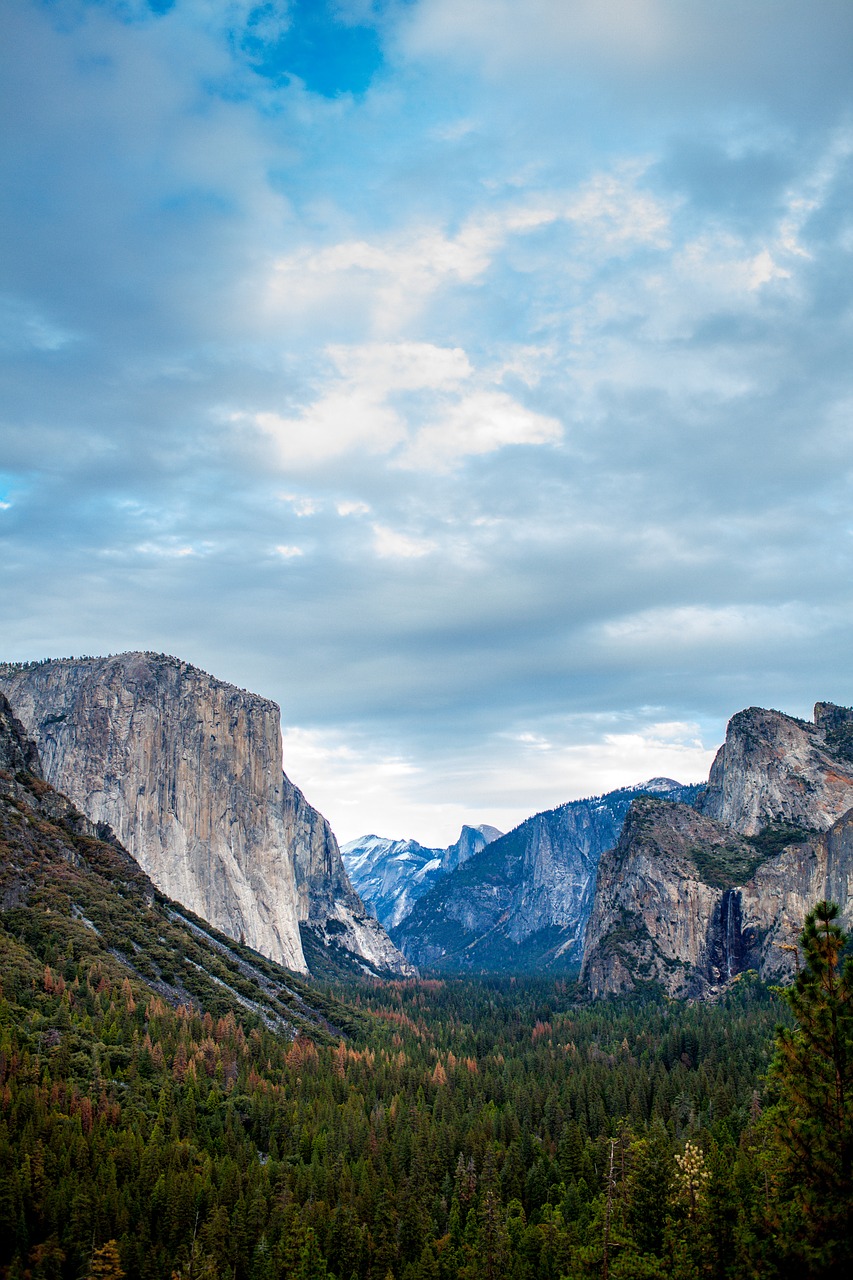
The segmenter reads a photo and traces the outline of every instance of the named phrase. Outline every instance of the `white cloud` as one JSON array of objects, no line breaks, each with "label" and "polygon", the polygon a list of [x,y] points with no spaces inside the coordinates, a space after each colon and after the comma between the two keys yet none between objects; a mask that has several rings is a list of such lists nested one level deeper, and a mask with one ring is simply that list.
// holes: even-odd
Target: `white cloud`
[{"label": "white cloud", "polygon": [[454,237],[437,227],[416,228],[375,241],[351,240],[317,250],[303,250],[276,260],[268,286],[268,305],[274,313],[308,310],[316,313],[334,303],[340,307],[355,300],[368,314],[375,332],[394,337],[421,312],[425,303],[441,288],[475,282],[485,274],[511,236],[528,233],[554,222],[560,216],[550,201],[514,205],[500,210],[481,210],[469,217]]},{"label": "white cloud", "polygon": [[333,346],[327,349],[341,376],[354,385],[372,386],[384,391],[400,391],[423,389],[454,389],[471,376],[472,368],[465,352],[460,348],[446,348],[423,342],[396,342]]},{"label": "white cloud", "polygon": [[[462,348],[444,348],[428,343],[400,342],[332,346],[326,351],[334,367],[328,389],[297,416],[286,417],[271,411],[229,413],[227,417],[236,425],[253,427],[272,441],[278,461],[284,468],[312,467],[357,450],[379,455],[398,454],[398,465],[409,470],[447,471],[464,458],[489,453],[512,444],[540,445],[560,441],[563,427],[554,419],[528,409],[492,384],[506,372],[500,366],[493,375],[476,373]],[[399,402],[406,393],[418,393],[414,401]]]},{"label": "white cloud", "polygon": [[7,295],[0,295],[0,348],[13,352],[29,348],[48,353],[56,352],[80,339],[80,335],[72,332],[54,320],[40,313],[35,307],[20,299]]},{"label": "white cloud", "polygon": [[318,499],[303,495],[286,493],[279,494],[280,500],[289,504],[294,514],[300,518],[308,517],[317,514],[321,509],[322,505]]},{"label": "white cloud", "polygon": [[626,62],[649,64],[658,61],[672,48],[679,34],[677,16],[664,0],[527,0],[523,5],[514,0],[467,0],[464,5],[455,0],[427,0],[416,7],[405,31],[405,46],[411,55],[440,54],[465,57],[478,53],[493,70],[534,61],[538,69],[554,65],[571,53],[579,58],[600,54]]},{"label": "white cloud", "polygon": [[556,419],[528,410],[504,392],[482,389],[465,396],[447,407],[440,420],[420,429],[409,448],[401,455],[400,465],[407,468],[440,471],[449,469],[462,458],[490,453],[510,445],[538,445],[558,443],[562,437],[562,426]]},{"label": "white cloud", "polygon": [[300,557],[304,555],[303,549],[297,545],[283,544],[279,544],[274,548],[277,555],[284,559],[290,559]]},{"label": "white cloud", "polygon": [[545,808],[574,799],[645,781],[654,776],[667,776],[683,783],[706,780],[715,749],[704,746],[698,725],[688,722],[658,722],[627,732],[605,732],[580,742],[565,741],[566,730],[549,739],[533,732],[522,744],[522,751],[502,761],[493,791],[496,801],[503,794],[520,800],[526,796],[538,801],[537,807]]},{"label": "white cloud", "polygon": [[666,249],[670,243],[672,206],[648,192],[639,190],[637,185],[646,167],[642,161],[635,161],[615,172],[597,174],[568,199],[562,216],[577,227],[600,257],[610,257],[644,246]]},{"label": "white cloud", "polygon": [[463,823],[490,822],[506,832],[532,814],[572,800],[667,775],[681,782],[705,781],[717,745],[703,745],[696,723],[661,721],[627,731],[587,730],[557,727],[547,736],[531,729],[495,736],[480,745],[475,754],[454,756],[448,749],[441,754],[441,794],[435,794],[435,764],[419,764],[359,735],[348,738],[344,730],[283,729],[284,769],[329,819],[341,843],[364,834],[415,838],[427,846],[443,847],[456,839]]},{"label": "white cloud", "polygon": [[373,524],[372,529],[374,536],[374,548],[378,556],[383,559],[417,559],[429,554],[436,549],[437,544],[434,540],[414,537],[379,524]]},{"label": "white cloud", "polygon": [[454,236],[438,226],[417,227],[373,240],[348,240],[320,249],[305,249],[275,260],[268,286],[267,303],[273,314],[306,311],[316,313],[333,305],[345,311],[350,306],[366,315],[373,330],[380,335],[397,338],[421,313],[438,290],[480,283],[513,239],[564,222],[579,236],[578,261],[601,260],[621,256],[638,247],[666,248],[669,244],[672,206],[639,186],[648,162],[637,159],[595,174],[572,191],[555,191],[496,207],[482,207],[471,213]]},{"label": "white cloud", "polygon": [[822,207],[832,190],[834,184],[848,164],[853,151],[853,129],[846,125],[834,132],[823,152],[818,157],[810,172],[787,192],[787,212],[779,227],[779,239],[783,248],[790,254],[810,260],[812,255],[800,242],[800,237],[809,218]]},{"label": "white cloud", "polygon": [[184,558],[196,556],[200,553],[193,546],[147,542],[136,545],[135,549],[138,554],[166,558]]},{"label": "white cloud", "polygon": [[270,411],[232,413],[228,416],[236,425],[253,427],[271,440],[277,460],[283,468],[312,468],[355,450],[384,455],[405,438],[405,427],[397,413],[367,388],[347,384],[337,386],[305,409],[301,415],[289,417]]},{"label": "white cloud", "polygon": [[820,619],[813,609],[806,612],[800,606],[778,605],[694,605],[653,607],[601,625],[598,635],[602,646],[639,655],[650,651],[671,653],[724,647],[745,649],[750,645],[767,646],[769,637],[773,644],[805,637],[820,629]]}]

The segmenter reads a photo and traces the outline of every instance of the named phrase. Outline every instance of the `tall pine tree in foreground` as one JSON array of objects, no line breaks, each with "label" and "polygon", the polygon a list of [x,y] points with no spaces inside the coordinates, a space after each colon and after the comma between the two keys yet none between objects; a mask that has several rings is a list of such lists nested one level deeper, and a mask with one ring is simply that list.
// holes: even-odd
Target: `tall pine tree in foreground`
[{"label": "tall pine tree in foreground", "polygon": [[794,1015],[796,1027],[779,1029],[771,1076],[779,1096],[768,1117],[772,1135],[770,1222],[782,1275],[833,1280],[853,1274],[853,959],[844,956],[848,938],[836,923],[840,909],[833,903],[821,902],[807,915],[801,941],[804,962],[792,987],[782,992]]}]

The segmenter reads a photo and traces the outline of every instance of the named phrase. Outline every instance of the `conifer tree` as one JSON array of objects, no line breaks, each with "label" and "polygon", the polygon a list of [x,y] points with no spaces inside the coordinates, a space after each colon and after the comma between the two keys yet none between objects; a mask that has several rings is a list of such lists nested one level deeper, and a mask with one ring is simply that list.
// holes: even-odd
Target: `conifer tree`
[{"label": "conifer tree", "polygon": [[93,1252],[89,1269],[89,1280],[124,1280],[125,1273],[121,1265],[117,1242],[113,1239],[108,1241]]},{"label": "conifer tree", "polygon": [[797,1021],[794,1029],[780,1028],[771,1075],[778,1089],[778,1100],[769,1115],[776,1159],[775,1202],[777,1239],[787,1273],[827,1278],[851,1274],[853,1259],[853,959],[842,957],[848,939],[836,923],[840,909],[833,903],[821,902],[808,914],[801,938],[804,961],[792,987],[782,992]]}]

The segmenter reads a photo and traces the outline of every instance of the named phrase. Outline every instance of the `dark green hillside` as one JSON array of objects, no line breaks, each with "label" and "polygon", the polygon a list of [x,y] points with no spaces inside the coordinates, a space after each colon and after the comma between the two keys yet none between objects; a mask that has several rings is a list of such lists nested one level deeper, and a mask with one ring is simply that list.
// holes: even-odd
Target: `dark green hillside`
[{"label": "dark green hillside", "polygon": [[38,777],[19,772],[14,779],[0,771],[0,943],[4,956],[4,994],[22,1000],[43,966],[76,967],[70,981],[95,964],[112,985],[133,978],[172,1005],[201,1007],[217,1017],[236,1012],[250,1025],[264,1025],[290,1035],[302,1030],[319,1036],[339,1034],[339,1027],[327,1019],[327,1012],[350,1026],[352,1017],[338,1006],[324,1010],[322,999],[298,978],[218,932],[184,908],[159,894],[139,867],[115,841],[95,838],[89,823]]}]

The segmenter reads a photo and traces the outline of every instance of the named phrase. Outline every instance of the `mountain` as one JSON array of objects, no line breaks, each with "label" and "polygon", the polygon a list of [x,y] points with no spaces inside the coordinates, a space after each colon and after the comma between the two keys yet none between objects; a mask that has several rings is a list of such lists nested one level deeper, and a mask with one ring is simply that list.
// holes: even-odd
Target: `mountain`
[{"label": "mountain", "polygon": [[118,989],[131,978],[135,989],[172,1006],[205,1011],[212,1016],[234,1015],[246,1024],[273,1029],[289,1037],[300,1031],[327,1039],[352,1022],[352,1013],[313,991],[297,977],[221,933],[161,893],[105,825],[93,823],[44,780],[37,750],[5,699],[0,694],[0,951],[5,999],[29,1001],[34,991],[60,989],[62,970],[71,964],[88,972],[90,982]]},{"label": "mountain", "polygon": [[398,946],[417,965],[469,971],[517,971],[546,968],[570,969],[580,964],[584,931],[591,908],[597,865],[604,850],[615,844],[630,804],[642,792],[692,802],[701,788],[682,785],[670,779],[655,778],[648,782],[588,799],[574,801],[531,817],[508,834],[496,840],[434,885],[391,933]]},{"label": "mountain", "polygon": [[769,823],[783,821],[806,828],[825,829],[853,805],[853,710],[826,703],[817,703],[812,724],[777,711],[751,707],[735,715],[729,722],[725,741],[712,764],[707,790],[697,806],[701,812],[746,835],[756,834]]},{"label": "mountain", "polygon": [[621,993],[652,981],[674,996],[704,997],[715,994],[746,969],[754,969],[768,981],[790,977],[796,966],[795,944],[805,913],[824,897],[840,903],[844,925],[853,924],[853,761],[850,750],[853,710],[819,702],[812,725],[779,712],[750,708],[733,717],[713,766],[708,787],[694,808],[640,799],[632,806],[617,845],[602,856],[586,939],[582,978],[594,995]]},{"label": "mountain", "polygon": [[282,772],[280,714],[275,703],[221,681],[176,658],[150,653],[128,653],[106,658],[68,659],[0,666],[0,687],[38,748],[47,781],[94,822],[107,824],[159,889],[220,930],[296,972],[323,971],[331,961],[375,972],[408,973],[411,969],[352,889],[329,825]]},{"label": "mountain", "polygon": [[396,926],[411,912],[415,902],[437,882],[503,834],[495,828],[484,823],[477,827],[463,826],[458,841],[445,848],[427,848],[412,840],[396,840],[370,835],[360,837],[342,846],[341,854],[352,883],[365,903],[387,930]]}]

